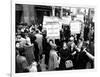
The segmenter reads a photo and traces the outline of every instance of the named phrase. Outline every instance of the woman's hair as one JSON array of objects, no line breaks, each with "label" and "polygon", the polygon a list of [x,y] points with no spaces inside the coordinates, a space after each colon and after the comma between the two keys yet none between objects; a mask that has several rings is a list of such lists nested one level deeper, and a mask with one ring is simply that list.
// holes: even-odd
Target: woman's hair
[{"label": "woman's hair", "polygon": [[62,48],[64,45],[65,43],[67,47],[67,42],[65,40],[62,44]]},{"label": "woman's hair", "polygon": [[39,30],[36,30],[36,33],[39,33]]},{"label": "woman's hair", "polygon": [[16,41],[15,44],[20,43],[20,41]]},{"label": "woman's hair", "polygon": [[18,50],[20,55],[23,56],[25,55],[23,54],[25,50],[23,49],[25,48],[20,48],[15,50]]},{"label": "woman's hair", "polygon": [[50,40],[53,44],[54,42],[51,38],[49,41],[50,44]]},{"label": "woman's hair", "polygon": [[25,33],[23,31],[21,34],[21,37],[25,38]]}]

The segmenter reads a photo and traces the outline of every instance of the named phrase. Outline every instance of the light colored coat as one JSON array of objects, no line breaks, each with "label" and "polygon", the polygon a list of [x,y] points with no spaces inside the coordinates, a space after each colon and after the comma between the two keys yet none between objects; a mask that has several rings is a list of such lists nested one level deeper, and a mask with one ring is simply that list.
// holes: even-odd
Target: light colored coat
[{"label": "light colored coat", "polygon": [[57,51],[53,50],[51,50],[50,53],[49,62],[49,66],[48,70],[51,71],[58,67],[59,67],[58,58]]},{"label": "light colored coat", "polygon": [[39,54],[42,54],[43,50],[42,43],[43,36],[41,34],[37,34],[35,35],[36,37],[36,41],[38,44],[39,50]]}]

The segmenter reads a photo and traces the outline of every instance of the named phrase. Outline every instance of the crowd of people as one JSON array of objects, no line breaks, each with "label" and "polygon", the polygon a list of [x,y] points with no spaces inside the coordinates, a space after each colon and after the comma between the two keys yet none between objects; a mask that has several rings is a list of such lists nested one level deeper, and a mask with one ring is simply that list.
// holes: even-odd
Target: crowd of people
[{"label": "crowd of people", "polygon": [[43,30],[43,26],[42,24],[38,25],[34,24],[30,25],[25,24],[25,23],[17,25],[16,28],[16,39],[15,43],[16,47],[16,54],[15,59],[16,63],[16,73],[31,72],[51,71],[66,70],[77,69],[81,69],[94,68],[94,24],[93,22],[89,23],[84,23],[85,27],[84,28],[84,34],[83,38],[79,36],[81,34],[71,35],[70,26],[64,27],[64,24],[61,31],[60,32],[60,39],[55,39],[55,42],[53,39],[49,39],[46,37],[47,35],[45,30]]}]

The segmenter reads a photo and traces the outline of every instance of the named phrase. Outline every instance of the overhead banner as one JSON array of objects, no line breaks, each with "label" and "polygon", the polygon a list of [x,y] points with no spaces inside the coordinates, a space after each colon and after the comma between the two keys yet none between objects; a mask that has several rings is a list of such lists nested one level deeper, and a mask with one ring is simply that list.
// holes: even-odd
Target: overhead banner
[{"label": "overhead banner", "polygon": [[71,34],[79,34],[81,30],[81,22],[77,21],[74,21],[70,23],[70,26]]},{"label": "overhead banner", "polygon": [[52,17],[44,16],[43,24],[43,28],[45,28],[47,32],[47,37],[55,39],[59,39],[60,37],[60,33],[61,25],[58,18],[56,17]]}]

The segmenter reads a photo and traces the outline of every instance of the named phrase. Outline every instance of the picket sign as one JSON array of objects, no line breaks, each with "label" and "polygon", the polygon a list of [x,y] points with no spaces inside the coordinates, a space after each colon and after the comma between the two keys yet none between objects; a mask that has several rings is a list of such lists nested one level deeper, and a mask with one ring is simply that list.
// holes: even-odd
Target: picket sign
[{"label": "picket sign", "polygon": [[71,16],[63,16],[61,22],[62,20],[62,24],[69,25],[71,21]]},{"label": "picket sign", "polygon": [[56,39],[60,39],[60,33],[61,25],[59,21],[59,18],[57,17],[49,16],[51,17],[47,16],[44,16],[43,23],[43,27],[47,32],[47,38]]},{"label": "picket sign", "polygon": [[82,14],[77,14],[75,19],[76,21],[79,20],[79,21],[84,22],[84,15]]},{"label": "picket sign", "polygon": [[72,21],[71,23],[70,21],[70,26],[71,34],[80,34],[81,28],[81,24],[83,24],[79,21]]}]

